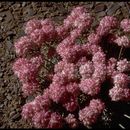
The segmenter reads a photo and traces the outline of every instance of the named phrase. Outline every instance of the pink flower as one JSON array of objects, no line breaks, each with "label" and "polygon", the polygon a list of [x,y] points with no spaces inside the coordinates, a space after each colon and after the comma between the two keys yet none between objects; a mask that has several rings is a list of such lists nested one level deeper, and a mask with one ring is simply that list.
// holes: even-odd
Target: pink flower
[{"label": "pink flower", "polygon": [[28,34],[32,33],[33,31],[37,29],[41,29],[42,25],[41,27],[41,23],[40,20],[32,19],[28,21],[25,26],[25,33]]},{"label": "pink flower", "polygon": [[113,58],[110,58],[107,62],[107,76],[110,77],[111,77],[116,70],[117,59],[116,59],[112,57]]},{"label": "pink flower", "polygon": [[125,58],[126,59],[120,60],[117,62],[117,69],[119,72],[123,72],[128,71],[130,70],[130,65],[129,61]]},{"label": "pink flower", "polygon": [[56,32],[59,39],[63,39],[67,37],[69,33],[68,34],[69,30],[67,27],[60,25],[62,26],[57,26],[56,28]]},{"label": "pink flower", "polygon": [[63,20],[63,24],[65,28],[69,29],[72,25],[75,19],[76,18],[70,15],[68,16],[67,17],[67,18]]},{"label": "pink flower", "polygon": [[81,14],[80,15],[77,19],[75,19],[74,23],[74,27],[78,28],[82,30],[86,27],[88,28],[90,25],[92,21],[92,19],[90,15],[90,13],[83,12],[85,13]]},{"label": "pink flower", "polygon": [[105,107],[105,104],[99,99],[92,99],[90,102],[89,106],[93,109],[95,110],[95,113],[97,109],[97,113],[101,113]]},{"label": "pink flower", "polygon": [[32,119],[32,121],[35,127],[38,128],[47,128],[48,126],[49,120],[50,122],[51,115],[51,111],[46,111],[43,109],[42,111],[35,113],[35,114]]},{"label": "pink flower", "polygon": [[66,123],[68,124],[70,128],[77,128],[78,126],[78,121],[75,116],[74,114],[68,114],[67,118],[66,116],[65,119]]},{"label": "pink flower", "polygon": [[97,83],[96,83],[94,79],[91,78],[87,78],[89,79],[81,80],[81,84],[80,82],[79,87],[83,93],[93,96],[97,95],[100,91],[100,85]]},{"label": "pink flower", "polygon": [[45,89],[43,95],[38,95],[35,99],[36,102],[40,104],[40,106],[45,107],[43,108],[47,108],[50,107],[52,102],[51,101],[49,97],[49,89]]},{"label": "pink flower", "polygon": [[60,114],[55,112],[51,114],[51,117],[49,121],[48,128],[62,128],[62,124],[64,123],[62,123],[63,121],[63,120]]},{"label": "pink flower", "polygon": [[29,35],[31,39],[36,45],[40,46],[45,42],[47,37],[45,33],[42,29],[36,29]]},{"label": "pink flower", "polygon": [[22,114],[21,112],[22,117],[26,120],[30,120],[33,116],[34,115],[33,104],[32,103],[29,103],[25,104],[22,108]]},{"label": "pink flower", "polygon": [[98,35],[103,36],[108,34],[110,30],[116,27],[117,27],[118,23],[117,19],[115,17],[111,16],[105,16],[105,18],[104,16],[100,22],[99,26],[97,27],[96,32]]},{"label": "pink flower", "polygon": [[57,103],[62,102],[64,102],[68,96],[67,93],[65,86],[62,85],[62,86],[58,84],[51,84],[49,87],[49,96],[53,101]]},{"label": "pink flower", "polygon": [[[29,60],[25,58],[21,58],[17,59],[13,65],[13,70],[16,75],[17,75],[21,82],[25,83],[26,82],[31,81],[35,79],[40,68],[42,62],[42,58],[40,55],[39,57],[35,57]],[[35,64],[34,62],[35,60]]]},{"label": "pink flower", "polygon": [[34,45],[31,41],[28,36],[24,36],[22,37],[18,40],[16,41],[14,45],[16,53],[18,54],[16,55],[22,56],[28,52]]},{"label": "pink flower", "polygon": [[95,53],[92,58],[93,63],[96,65],[105,63],[105,54],[102,52],[99,51]]},{"label": "pink flower", "polygon": [[71,82],[73,83],[70,82],[69,84],[66,85],[66,88],[67,92],[71,94],[76,97],[80,94],[79,86],[80,85],[75,82]]},{"label": "pink flower", "polygon": [[101,48],[99,45],[91,44],[92,43],[87,43],[82,45],[82,50],[84,53],[85,54],[86,53],[88,55],[93,55],[98,52],[101,52],[102,49]]},{"label": "pink flower", "polygon": [[81,6],[77,6],[79,7],[73,8],[73,10],[71,12],[70,16],[71,16],[76,19],[77,18],[83,13],[86,11],[85,7]]},{"label": "pink flower", "polygon": [[103,83],[105,81],[106,77],[107,70],[106,69],[106,64],[96,64],[94,65],[95,69],[94,72],[92,76],[95,81],[99,83]]},{"label": "pink flower", "polygon": [[43,63],[43,59],[42,55],[38,55],[40,56],[32,57],[30,60],[30,61],[36,68],[40,68],[40,67]]},{"label": "pink flower", "polygon": [[76,71],[79,71],[75,68],[77,67],[72,63],[68,63],[65,61],[60,61],[62,62],[58,62],[58,64],[56,64],[54,69],[55,73],[60,74],[64,77],[67,77],[65,78],[69,80],[68,81],[76,80],[77,76],[76,78]]},{"label": "pink flower", "polygon": [[22,107],[22,117],[27,120],[31,120],[33,117],[35,113],[40,112],[43,108],[40,106],[41,105],[34,101],[31,102],[27,103]]},{"label": "pink flower", "polygon": [[54,24],[51,19],[44,19],[46,20],[41,20],[42,30],[46,35],[46,40],[49,41],[50,41],[56,37],[56,32]]},{"label": "pink flower", "polygon": [[86,62],[83,66],[82,64],[79,69],[80,74],[82,77],[82,79],[91,78],[92,75],[94,71],[94,67],[91,61]]},{"label": "pink flower", "polygon": [[79,111],[79,119],[83,124],[83,125],[87,127],[95,123],[97,119],[97,114],[95,114],[94,110],[93,110],[89,107],[85,107],[85,108]]},{"label": "pink flower", "polygon": [[102,18],[99,25],[105,27],[109,27],[113,28],[117,26],[118,21],[117,21],[116,17],[110,16],[106,16]]},{"label": "pink flower", "polygon": [[60,85],[63,85],[68,83],[69,82],[67,77],[66,77],[61,74],[54,74],[53,79],[52,80],[54,84],[58,84],[57,83]]},{"label": "pink flower", "polygon": [[127,36],[124,35],[124,36],[119,37],[113,41],[119,46],[130,47],[130,42]]},{"label": "pink flower", "polygon": [[114,88],[113,86],[113,88],[109,90],[109,95],[112,101],[129,101],[130,99],[130,89],[128,88],[123,88],[115,86]]},{"label": "pink flower", "polygon": [[103,82],[106,78],[106,67],[105,60],[106,62],[105,54],[103,52],[97,51],[99,52],[95,53],[93,57],[92,58],[92,59],[94,66],[95,69],[93,74],[92,77],[99,82]]},{"label": "pink flower", "polygon": [[124,32],[130,32],[130,20],[128,19],[123,19],[120,23],[120,27],[122,28]]},{"label": "pink flower", "polygon": [[113,82],[116,87],[120,87],[124,88],[127,87],[129,79],[128,75],[127,75],[123,73],[120,73],[114,76],[113,77]]},{"label": "pink flower", "polygon": [[96,33],[102,37],[103,36],[109,35],[108,34],[111,29],[109,26],[103,27],[105,26],[98,26],[96,30]]},{"label": "pink flower", "polygon": [[[98,117],[99,117],[102,112],[104,108],[104,103],[98,99],[94,100],[92,100],[90,101],[90,105],[88,106],[87,106],[81,110],[79,112],[79,119],[84,125],[84,126],[88,127],[95,123],[96,122]],[[100,106],[97,106],[98,105]]]},{"label": "pink flower", "polygon": [[71,62],[75,62],[83,55],[82,48],[80,45],[75,45],[71,46],[64,48],[63,47],[58,50],[58,47],[57,50],[58,54],[60,55],[62,59],[67,61],[68,62],[73,63]]},{"label": "pink flower", "polygon": [[92,33],[88,36],[88,42],[92,44],[99,44],[101,42],[101,38],[98,34]]},{"label": "pink flower", "polygon": [[84,8],[86,7],[80,6],[82,7],[77,7],[73,9],[70,15],[71,16],[73,20],[72,19],[73,23],[73,26],[77,28],[83,29],[83,27],[87,27],[90,26],[90,25],[92,21],[92,17],[91,19],[90,13],[88,13],[86,9]]},{"label": "pink flower", "polygon": [[30,82],[24,83],[23,82],[22,91],[24,96],[28,96],[39,90],[39,85],[38,81],[34,81],[36,80]]},{"label": "pink flower", "polygon": [[76,29],[78,28],[75,29],[70,32],[70,36],[73,40],[74,42],[76,39],[77,38],[81,35],[82,30],[80,29]]}]

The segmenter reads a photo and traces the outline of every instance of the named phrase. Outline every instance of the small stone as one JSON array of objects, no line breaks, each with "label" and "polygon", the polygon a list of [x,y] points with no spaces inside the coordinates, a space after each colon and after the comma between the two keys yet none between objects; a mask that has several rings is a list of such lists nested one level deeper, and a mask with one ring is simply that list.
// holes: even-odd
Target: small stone
[{"label": "small stone", "polygon": [[12,98],[11,94],[10,96],[9,94],[7,97],[8,100],[11,100]]},{"label": "small stone", "polygon": [[[8,105],[7,104],[7,100],[4,101],[4,106]],[[6,95],[5,94],[5,96],[6,96]]]},{"label": "small stone", "polygon": [[0,104],[0,108],[3,108],[4,106],[4,104]]},{"label": "small stone", "polygon": [[10,113],[10,117],[12,117],[16,112],[17,111],[13,111]]},{"label": "small stone", "polygon": [[28,96],[26,100],[26,103],[31,102],[33,100],[34,100],[35,97],[33,96]]},{"label": "small stone", "polygon": [[4,48],[0,48],[0,57],[2,57],[5,53],[5,52]]},{"label": "small stone", "polygon": [[102,11],[98,13],[97,14],[98,17],[102,17],[106,15],[107,14],[103,11]]},{"label": "small stone", "polygon": [[17,4],[17,8],[19,8],[21,5],[22,4]]},{"label": "small stone", "polygon": [[3,73],[1,72],[0,74],[0,78],[2,78],[3,77]]},{"label": "small stone", "polygon": [[108,8],[107,13],[109,15],[114,15],[115,12],[117,12],[115,11],[121,7],[117,4],[114,4],[110,7],[112,8]]},{"label": "small stone", "polygon": [[8,42],[7,40],[6,45],[9,50],[12,48],[12,43],[9,41]]},{"label": "small stone", "polygon": [[125,6],[125,2],[118,2],[118,5],[122,6],[121,7]]},{"label": "small stone", "polygon": [[126,7],[122,7],[124,8],[121,8],[121,11],[124,17],[127,18],[129,17],[129,12],[127,8]]},{"label": "small stone", "polygon": [[14,35],[14,32],[13,31],[9,31],[8,30],[7,35],[11,36],[9,35]]},{"label": "small stone", "polygon": [[104,11],[106,7],[104,4],[99,4],[97,5],[96,5],[95,9],[94,9],[96,13],[99,12]]},{"label": "small stone", "polygon": [[18,121],[21,117],[20,113],[16,113],[14,116],[13,115],[11,119],[14,121],[17,120]]},{"label": "small stone", "polygon": [[0,17],[0,21],[4,20],[3,19],[3,17]]},{"label": "small stone", "polygon": [[22,5],[22,7],[25,7],[26,6],[26,2],[23,2]]}]

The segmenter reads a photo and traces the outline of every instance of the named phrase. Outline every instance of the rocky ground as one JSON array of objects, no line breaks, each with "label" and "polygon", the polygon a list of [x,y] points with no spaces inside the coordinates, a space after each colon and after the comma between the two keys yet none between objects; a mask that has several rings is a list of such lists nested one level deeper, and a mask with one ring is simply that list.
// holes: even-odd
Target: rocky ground
[{"label": "rocky ground", "polygon": [[12,68],[12,64],[14,61],[16,57],[13,45],[17,38],[22,37],[20,36],[24,35],[23,26],[25,22],[32,18],[35,18],[42,19],[50,17],[55,21],[59,23],[66,17],[74,6],[81,5],[85,5],[90,11],[94,16],[96,15],[93,25],[96,25],[99,20],[104,16],[107,15],[111,15],[116,16],[120,19],[124,18],[128,18],[130,13],[130,2],[61,2],[57,3],[51,2],[0,2],[0,128],[32,128],[32,126],[24,122],[21,118],[21,107],[24,103],[25,102],[22,96],[21,95],[21,91],[20,84],[18,80],[14,75],[11,68]]}]

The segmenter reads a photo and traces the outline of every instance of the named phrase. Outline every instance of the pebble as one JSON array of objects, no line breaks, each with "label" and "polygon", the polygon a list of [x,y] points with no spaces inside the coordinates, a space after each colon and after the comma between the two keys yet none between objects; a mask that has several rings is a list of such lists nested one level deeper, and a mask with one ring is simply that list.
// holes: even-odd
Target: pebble
[{"label": "pebble", "polygon": [[35,97],[33,96],[28,96],[26,99],[26,103],[27,103],[34,100]]},{"label": "pebble", "polygon": [[110,9],[109,7],[107,13],[109,15],[113,15],[116,11],[116,10],[120,8],[121,7],[117,4],[113,4]]},{"label": "pebble", "polygon": [[4,20],[3,19],[3,17],[0,17],[0,21]]},{"label": "pebble", "polygon": [[26,2],[22,2],[22,7],[25,7],[26,6]]},{"label": "pebble", "polygon": [[4,101],[4,106],[8,105],[7,104],[7,100]]},{"label": "pebble", "polygon": [[106,7],[104,4],[100,4],[96,5],[96,7],[94,9],[96,13],[99,12],[104,11]]},{"label": "pebble", "polygon": [[15,32],[11,31],[8,31],[7,34],[9,36],[15,35]]},{"label": "pebble", "polygon": [[12,96],[11,95],[7,95],[7,99],[10,100],[12,99]]},{"label": "pebble", "polygon": [[129,12],[127,8],[125,7],[121,8],[121,11],[124,17],[124,18],[128,18],[129,16]]},{"label": "pebble", "polygon": [[0,57],[2,57],[5,53],[5,52],[4,48],[0,48]]},{"label": "pebble", "polygon": [[13,115],[11,119],[14,121],[17,120],[18,121],[19,120],[21,116],[20,113],[16,113],[14,116]]},{"label": "pebble", "polygon": [[3,77],[3,73],[1,72],[0,74],[0,78],[2,78]]},{"label": "pebble", "polygon": [[3,108],[4,106],[4,104],[0,104],[0,108]]},{"label": "pebble", "polygon": [[11,113],[10,111],[10,116],[11,118],[14,114],[15,116],[16,111],[12,111]]},{"label": "pebble", "polygon": [[105,11],[102,11],[98,13],[97,14],[98,17],[102,17],[105,16],[106,12],[105,14]]},{"label": "pebble", "polygon": [[124,2],[120,2],[117,4],[121,6],[121,7],[125,6],[125,3]]}]

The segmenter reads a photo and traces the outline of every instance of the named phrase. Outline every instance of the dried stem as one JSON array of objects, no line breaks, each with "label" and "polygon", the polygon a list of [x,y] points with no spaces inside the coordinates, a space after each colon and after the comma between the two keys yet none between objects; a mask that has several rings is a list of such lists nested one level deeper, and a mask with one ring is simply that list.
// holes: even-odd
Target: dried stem
[{"label": "dried stem", "polygon": [[122,52],[123,48],[123,45],[120,49],[119,56],[118,57],[118,61],[121,57]]}]

